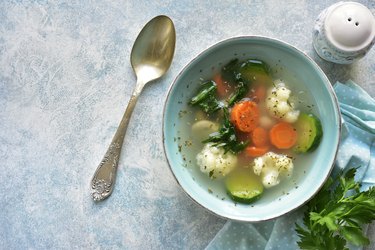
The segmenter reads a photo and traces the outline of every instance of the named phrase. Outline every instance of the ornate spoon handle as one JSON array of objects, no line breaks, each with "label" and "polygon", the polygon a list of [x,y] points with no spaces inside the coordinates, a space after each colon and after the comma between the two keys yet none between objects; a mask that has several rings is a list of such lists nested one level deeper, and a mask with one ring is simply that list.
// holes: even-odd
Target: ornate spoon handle
[{"label": "ornate spoon handle", "polygon": [[96,170],[93,177],[91,181],[91,194],[94,201],[100,201],[106,199],[112,193],[116,177],[117,169],[123,142],[129,122],[131,115],[133,111],[139,95],[144,85],[143,83],[138,81],[130,99],[127,107],[118,128],[106,153]]}]

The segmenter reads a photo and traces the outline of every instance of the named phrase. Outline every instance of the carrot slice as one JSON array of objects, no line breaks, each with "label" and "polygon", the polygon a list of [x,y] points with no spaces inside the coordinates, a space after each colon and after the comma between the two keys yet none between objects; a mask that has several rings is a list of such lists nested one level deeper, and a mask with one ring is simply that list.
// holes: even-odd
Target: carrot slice
[{"label": "carrot slice", "polygon": [[251,136],[252,143],[256,146],[264,146],[268,145],[269,141],[269,137],[268,132],[265,128],[261,127],[257,127],[252,131]]},{"label": "carrot slice", "polygon": [[269,134],[271,143],[276,147],[280,149],[288,149],[292,147],[296,142],[298,137],[297,134],[296,129],[290,124],[285,122],[281,122],[276,124],[271,128],[271,129]]},{"label": "carrot slice", "polygon": [[216,83],[217,87],[217,92],[219,96],[219,97],[223,98],[228,96],[231,91],[231,86],[222,78],[221,74],[217,74],[213,77],[213,81]]},{"label": "carrot slice", "polygon": [[265,154],[269,151],[270,147],[268,146],[258,146],[260,147],[254,146],[249,146],[245,148],[247,154],[252,157],[257,157],[261,156]]},{"label": "carrot slice", "polygon": [[259,122],[259,109],[256,103],[252,101],[244,101],[242,102],[236,103],[233,107],[231,113],[231,121],[235,126],[237,129],[243,132],[250,132],[252,131],[258,126]]}]

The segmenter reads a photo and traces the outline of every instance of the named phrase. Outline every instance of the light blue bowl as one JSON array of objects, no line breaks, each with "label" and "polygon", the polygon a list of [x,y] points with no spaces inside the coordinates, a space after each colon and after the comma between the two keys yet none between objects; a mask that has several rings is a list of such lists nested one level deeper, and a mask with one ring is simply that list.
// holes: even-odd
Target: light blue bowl
[{"label": "light blue bowl", "polygon": [[[218,216],[239,221],[255,222],[267,220],[281,216],[303,205],[317,193],[328,177],[332,169],[338,148],[341,125],[340,113],[335,94],[328,79],[324,73],[314,61],[298,49],[284,42],[270,38],[254,36],[233,38],[217,43],[200,54],[187,65],[177,77],[169,90],[164,109],[163,126],[163,139],[165,152],[172,172],[182,188],[193,200]],[[293,89],[299,89],[308,94],[307,103],[316,103],[312,110],[321,120],[324,135],[319,147],[312,153],[308,154],[296,161],[291,182],[283,182],[275,188],[269,190],[255,203],[250,205],[235,203],[226,195],[225,190],[201,174],[195,164],[195,159],[189,159],[182,149],[186,140],[184,131],[188,126],[181,116],[187,108],[187,103],[197,89],[197,84],[201,83],[201,78],[205,79],[210,76],[213,68],[219,68],[233,58],[245,59],[252,58],[263,60],[270,65],[275,75],[281,77]]]}]

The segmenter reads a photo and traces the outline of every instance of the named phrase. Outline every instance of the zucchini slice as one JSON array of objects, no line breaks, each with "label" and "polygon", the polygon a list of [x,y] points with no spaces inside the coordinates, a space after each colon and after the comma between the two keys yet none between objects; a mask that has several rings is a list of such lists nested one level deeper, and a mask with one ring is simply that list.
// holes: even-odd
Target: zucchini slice
[{"label": "zucchini slice", "polygon": [[311,152],[317,148],[320,143],[321,139],[323,135],[323,132],[320,120],[315,116],[311,114],[301,113],[298,119],[295,124],[296,129],[298,134],[298,138],[295,146],[294,151],[298,153],[302,153]]},{"label": "zucchini slice", "polygon": [[262,195],[264,188],[258,176],[253,173],[251,169],[247,168],[238,168],[231,173],[225,180],[225,184],[228,194],[234,201],[248,204],[253,202],[257,200]]},{"label": "zucchini slice", "polygon": [[254,59],[250,59],[242,64],[240,67],[239,71],[241,75],[241,76],[246,82],[254,84],[266,84],[270,85],[272,82],[272,80],[269,75],[269,66],[265,63],[262,61]]}]

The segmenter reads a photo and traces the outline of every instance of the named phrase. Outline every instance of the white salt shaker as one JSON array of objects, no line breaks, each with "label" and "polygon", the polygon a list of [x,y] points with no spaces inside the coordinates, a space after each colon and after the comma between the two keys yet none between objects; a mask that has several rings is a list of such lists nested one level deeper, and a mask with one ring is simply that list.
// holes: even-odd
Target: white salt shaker
[{"label": "white salt shaker", "polygon": [[375,41],[375,18],[369,9],[360,3],[354,2],[339,2],[324,10],[318,17],[314,26],[313,39],[313,45],[319,56],[328,61],[341,64],[349,64],[363,57],[371,48]]}]

